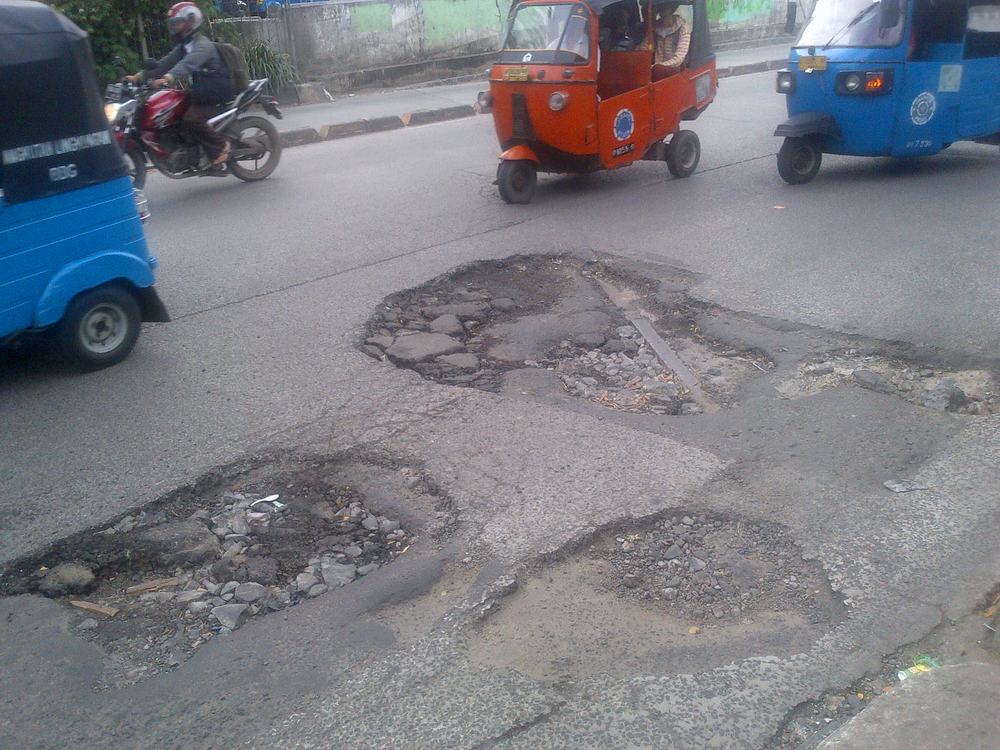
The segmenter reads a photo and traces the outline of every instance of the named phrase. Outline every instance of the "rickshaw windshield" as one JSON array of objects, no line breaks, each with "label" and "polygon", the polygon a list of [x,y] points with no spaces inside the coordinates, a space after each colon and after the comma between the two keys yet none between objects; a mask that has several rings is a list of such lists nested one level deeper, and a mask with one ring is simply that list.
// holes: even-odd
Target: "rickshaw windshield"
[{"label": "rickshaw windshield", "polygon": [[550,5],[522,5],[517,7],[511,19],[500,62],[525,62],[567,64],[582,64],[590,60],[590,35],[589,12],[583,4],[554,4]]},{"label": "rickshaw windshield", "polygon": [[896,25],[890,28],[882,27],[880,21],[880,0],[818,0],[812,15],[795,46],[800,47],[896,47],[902,40],[906,14],[904,0],[898,0],[901,9]]}]

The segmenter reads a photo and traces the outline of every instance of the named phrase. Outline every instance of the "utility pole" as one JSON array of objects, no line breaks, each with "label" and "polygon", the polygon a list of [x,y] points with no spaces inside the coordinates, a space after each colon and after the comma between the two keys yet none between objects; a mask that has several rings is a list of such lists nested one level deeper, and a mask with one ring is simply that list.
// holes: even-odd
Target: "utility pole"
[{"label": "utility pole", "polygon": [[139,38],[140,55],[144,62],[149,56],[148,46],[145,33],[143,16],[139,4],[139,0],[135,0],[137,30]]},{"label": "utility pole", "polygon": [[290,8],[289,0],[283,0],[282,14],[284,19],[288,41],[288,46],[291,63],[294,69],[298,72],[298,62],[294,35],[292,29],[289,12]]}]

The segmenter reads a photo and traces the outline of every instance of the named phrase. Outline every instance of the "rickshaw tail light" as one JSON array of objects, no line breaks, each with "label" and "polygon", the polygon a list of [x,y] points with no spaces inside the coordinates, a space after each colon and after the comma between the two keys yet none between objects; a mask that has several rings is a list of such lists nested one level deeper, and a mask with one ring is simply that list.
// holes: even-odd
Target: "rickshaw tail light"
[{"label": "rickshaw tail light", "polygon": [[776,87],[777,92],[783,94],[790,94],[794,93],[795,87],[795,78],[793,72],[786,70],[777,72]]},{"label": "rickshaw tail light", "polygon": [[885,84],[885,78],[883,72],[878,72],[876,73],[868,73],[865,86],[866,93],[878,93],[882,91]]},{"label": "rickshaw tail light", "polygon": [[549,106],[552,111],[560,111],[564,109],[568,102],[569,95],[563,92],[554,92],[549,99]]}]

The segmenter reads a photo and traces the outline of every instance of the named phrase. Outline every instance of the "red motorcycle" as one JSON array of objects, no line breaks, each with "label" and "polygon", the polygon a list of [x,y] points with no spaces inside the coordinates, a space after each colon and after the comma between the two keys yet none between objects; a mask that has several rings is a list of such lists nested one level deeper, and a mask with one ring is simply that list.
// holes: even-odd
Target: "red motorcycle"
[{"label": "red motorcycle", "polygon": [[244,181],[257,181],[267,178],[277,167],[281,154],[280,135],[271,121],[256,115],[243,116],[253,105],[259,105],[269,115],[281,120],[282,114],[274,97],[264,95],[262,91],[269,79],[251,80],[249,87],[228,104],[220,107],[220,113],[209,120],[209,125],[227,137],[231,147],[230,157],[224,165],[213,166],[202,146],[183,127],[181,119],[190,105],[190,92],[177,89],[158,89],[125,81],[107,86],[105,110],[119,144],[129,161],[134,186],[142,190],[150,165],[171,179],[201,176],[226,176],[231,174]]}]

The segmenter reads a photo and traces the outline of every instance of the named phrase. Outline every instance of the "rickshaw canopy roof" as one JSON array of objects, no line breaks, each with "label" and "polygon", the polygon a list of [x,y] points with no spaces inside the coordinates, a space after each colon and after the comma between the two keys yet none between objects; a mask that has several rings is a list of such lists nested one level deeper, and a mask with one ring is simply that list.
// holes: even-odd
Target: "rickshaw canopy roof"
[{"label": "rickshaw canopy roof", "polygon": [[86,33],[49,6],[29,0],[0,0],[0,110],[5,114],[0,134],[0,182],[6,203],[21,202],[49,196],[124,176],[127,170],[104,113],[101,93]]}]

